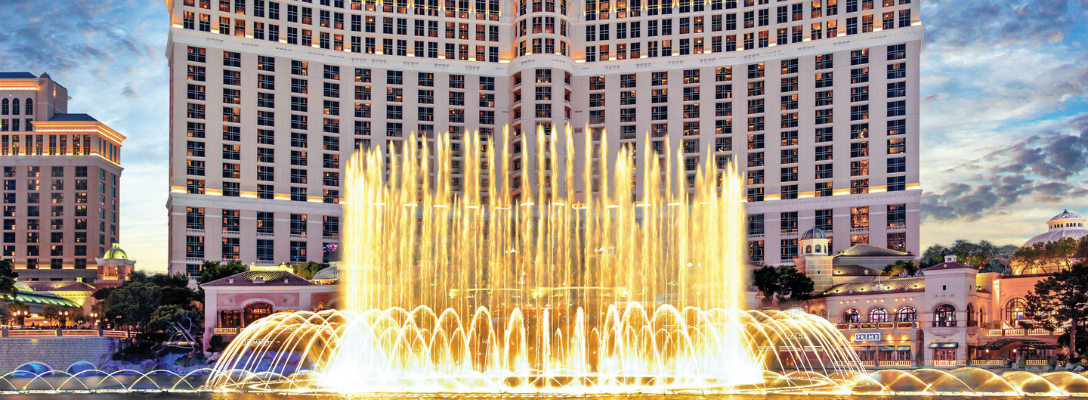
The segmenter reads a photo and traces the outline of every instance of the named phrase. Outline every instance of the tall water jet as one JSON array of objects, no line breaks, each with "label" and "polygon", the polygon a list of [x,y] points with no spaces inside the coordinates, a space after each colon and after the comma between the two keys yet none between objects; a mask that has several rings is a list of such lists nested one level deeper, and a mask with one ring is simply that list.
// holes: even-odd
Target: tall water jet
[{"label": "tall water jet", "polygon": [[[468,133],[456,149],[445,135],[430,142],[411,136],[400,146],[357,153],[347,165],[343,257],[340,279],[340,311],[305,312],[267,317],[246,329],[225,352],[210,383],[217,387],[246,384],[352,392],[454,391],[623,391],[650,388],[697,388],[722,392],[831,385],[827,374],[862,371],[846,340],[827,322],[800,312],[744,312],[747,283],[744,189],[740,174],[730,162],[721,169],[712,157],[700,166],[686,165],[680,153],[657,153],[645,142],[640,153],[623,146],[610,167],[606,139],[598,147],[587,138],[579,161],[571,128],[558,135],[537,131],[534,137],[511,137],[504,128],[501,152],[487,139]],[[535,140],[535,155],[510,155],[510,142]],[[636,164],[642,169],[642,187],[634,183]],[[533,176],[524,166],[531,160],[536,166]],[[452,159],[458,151],[465,161],[455,164]]]}]

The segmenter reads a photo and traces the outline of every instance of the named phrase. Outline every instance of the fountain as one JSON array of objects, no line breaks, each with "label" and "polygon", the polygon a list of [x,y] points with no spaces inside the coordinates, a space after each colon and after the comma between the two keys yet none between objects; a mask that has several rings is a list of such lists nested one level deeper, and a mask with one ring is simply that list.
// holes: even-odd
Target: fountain
[{"label": "fountain", "polygon": [[[398,394],[415,393],[541,394],[678,393],[953,393],[1057,394],[1088,391],[1088,378],[1072,373],[998,375],[979,369],[865,372],[849,341],[826,320],[797,310],[746,311],[747,282],[744,189],[740,174],[731,163],[720,169],[712,158],[700,166],[685,164],[681,153],[653,152],[647,140],[639,154],[624,146],[609,169],[607,140],[583,145],[580,169],[575,169],[575,142],[569,126],[564,132],[512,139],[504,129],[501,152],[485,138],[467,133],[457,148],[447,135],[428,142],[409,137],[402,145],[354,154],[347,167],[343,261],[340,278],[340,310],[277,313],[248,326],[226,349],[204,386],[216,390]],[[511,139],[536,142],[536,155],[511,155]],[[643,186],[633,185],[635,166],[642,168]],[[454,155],[464,156],[462,166],[451,161]],[[533,177],[524,165],[536,164]]]},{"label": "fountain", "polygon": [[[745,312],[747,271],[743,181],[731,164],[720,170],[713,159],[696,168],[683,165],[681,155],[621,149],[611,169],[607,163],[607,140],[598,145],[586,141],[580,170],[575,170],[575,143],[569,126],[563,134],[536,132],[535,188],[529,188],[530,169],[508,170],[512,164],[528,161],[505,146],[501,152],[473,133],[463,140],[464,168],[458,169],[450,159],[457,151],[447,135],[429,144],[410,136],[400,148],[357,153],[348,164],[340,311],[278,313],[246,328],[225,352],[207,384],[216,388],[244,387],[274,390],[325,390],[339,392],[549,392],[619,392],[648,389],[698,389],[728,392],[828,386],[828,374],[863,372],[847,341],[828,322],[801,312]],[[632,182],[637,159],[646,180],[639,192]],[[463,186],[452,185],[454,173],[463,176]],[[575,187],[575,174],[581,175],[581,187]],[[505,129],[502,143],[512,143]]]}]

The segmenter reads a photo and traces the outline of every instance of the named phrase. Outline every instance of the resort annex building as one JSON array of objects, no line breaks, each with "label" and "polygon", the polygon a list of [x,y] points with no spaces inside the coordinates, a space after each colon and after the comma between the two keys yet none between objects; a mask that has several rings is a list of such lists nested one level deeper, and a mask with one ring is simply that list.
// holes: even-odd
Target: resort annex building
[{"label": "resort annex building", "polygon": [[89,283],[100,278],[96,258],[104,255],[119,236],[120,149],[125,137],[89,115],[68,113],[68,90],[44,73],[38,76],[25,72],[0,72],[0,166],[2,170],[3,221],[2,258],[13,262],[21,281],[78,281]]},{"label": "resort annex building", "polygon": [[[726,0],[662,2],[658,0],[415,0],[366,1],[358,0],[167,0],[172,23],[166,53],[171,68],[170,173],[170,271],[197,275],[202,260],[234,260],[265,265],[321,259],[324,246],[340,242],[343,167],[355,149],[395,145],[413,133],[431,139],[449,131],[454,143],[452,188],[461,188],[460,165],[466,163],[457,148],[465,132],[480,132],[486,145],[511,151],[510,175],[531,169],[529,182],[490,175],[484,179],[512,179],[516,188],[534,184],[536,165],[562,165],[568,154],[537,149],[536,131],[558,135],[571,125],[577,149],[589,142],[615,158],[621,147],[659,154],[679,152],[690,181],[699,164],[736,159],[747,177],[749,258],[756,264],[792,264],[799,253],[800,233],[815,227],[826,233],[832,252],[862,243],[917,254],[919,246],[919,56],[923,33],[918,0]],[[637,171],[635,191],[640,193],[643,178]],[[503,126],[509,126],[510,137],[503,143]]]}]

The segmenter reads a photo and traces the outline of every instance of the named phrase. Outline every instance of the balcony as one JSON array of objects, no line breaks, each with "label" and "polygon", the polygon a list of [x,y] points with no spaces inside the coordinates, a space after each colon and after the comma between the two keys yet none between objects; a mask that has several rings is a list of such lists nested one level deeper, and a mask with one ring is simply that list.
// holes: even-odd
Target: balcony
[{"label": "balcony", "polygon": [[896,328],[901,329],[908,329],[917,327],[917,322],[911,322],[907,321],[909,322],[896,322]]},{"label": "balcony", "polygon": [[877,329],[893,329],[896,327],[896,323],[890,322],[878,322],[877,325]]},{"label": "balcony", "polygon": [[876,362],[878,367],[913,367],[913,362],[904,360],[880,360]]},{"label": "balcony", "polygon": [[977,359],[975,360],[970,360],[968,365],[975,366],[1005,366],[1007,361],[1001,360],[981,360]]},{"label": "balcony", "polygon": [[186,228],[186,234],[202,235],[206,234],[204,229],[190,229]]},{"label": "balcony", "polygon": [[239,330],[240,329],[236,327],[232,328],[224,328],[216,327],[218,328],[214,328],[214,330],[213,334],[218,335],[234,335],[238,334]]},{"label": "balcony", "polygon": [[869,228],[867,227],[860,227],[856,228],[852,228],[850,229],[850,233],[864,233],[869,231]]},{"label": "balcony", "polygon": [[869,323],[861,323],[860,325],[860,329],[876,329],[877,327],[877,323],[867,322]]},{"label": "balcony", "polygon": [[897,225],[895,226],[889,226],[885,229],[888,231],[903,231],[907,229],[906,225]]},{"label": "balcony", "polygon": [[1045,329],[1037,328],[1035,329],[992,329],[988,330],[986,336],[990,337],[1013,336],[1059,336],[1065,333],[1065,328],[1060,328],[1050,331]]}]

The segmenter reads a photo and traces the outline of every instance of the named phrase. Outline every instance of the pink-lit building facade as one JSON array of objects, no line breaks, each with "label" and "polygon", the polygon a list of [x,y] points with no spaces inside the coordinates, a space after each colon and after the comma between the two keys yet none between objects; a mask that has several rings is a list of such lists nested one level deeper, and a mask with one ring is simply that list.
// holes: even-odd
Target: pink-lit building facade
[{"label": "pink-lit building facade", "polygon": [[[1028,329],[1019,322],[1027,319],[1025,295],[1034,290],[1035,284],[1057,270],[1057,265],[1046,268],[1023,268],[1015,264],[979,269],[957,262],[955,255],[946,256],[945,262],[923,269],[918,277],[880,277],[884,265],[914,258],[910,255],[870,246],[860,246],[832,255],[815,251],[820,242],[818,233],[805,233],[802,246],[813,249],[799,257],[797,263],[817,284],[818,297],[806,304],[807,311],[828,318],[853,344],[866,366],[881,367],[936,366],[940,367],[973,366],[1007,366],[1006,360],[1023,359],[1023,366],[1044,365],[1048,357],[1064,351],[1057,346],[1058,336],[1065,333],[1064,328],[1053,332],[1042,329]],[[1066,238],[1078,239],[1088,235],[1084,226],[1085,218],[1066,210],[1047,221],[1047,230],[1027,241],[1024,246]]]},{"label": "pink-lit building facade", "polygon": [[[569,156],[561,145],[555,155],[537,148],[536,130],[554,133],[572,125],[576,149],[605,147],[613,160],[621,147],[678,157],[688,179],[694,179],[696,165],[711,161],[722,165],[735,156],[748,182],[749,248],[754,263],[793,264],[801,232],[814,227],[826,232],[835,251],[861,243],[919,253],[919,57],[924,30],[918,0],[723,0],[662,2],[655,0],[478,0],[474,1],[400,0],[167,0],[172,26],[166,52],[170,67],[170,271],[196,275],[203,260],[237,260],[262,265],[321,259],[323,246],[340,241],[343,168],[355,149],[395,145],[413,132],[429,140],[446,131],[454,136],[452,188],[461,188],[463,158],[458,150],[463,132],[480,131],[486,145],[511,151],[510,177],[488,176],[484,179],[511,179],[516,190],[535,183],[537,165],[562,165]],[[642,193],[642,171],[635,172],[635,197]],[[502,127],[510,126],[511,138],[502,143]],[[528,168],[528,183],[518,178]]]},{"label": "pink-lit building facade", "polygon": [[0,167],[2,171],[3,220],[2,258],[13,262],[23,281],[77,280],[90,283],[98,277],[96,257],[102,256],[119,237],[120,178],[122,173],[120,153],[124,136],[89,115],[68,113],[68,91],[44,73],[40,76],[24,72],[0,72]]}]

